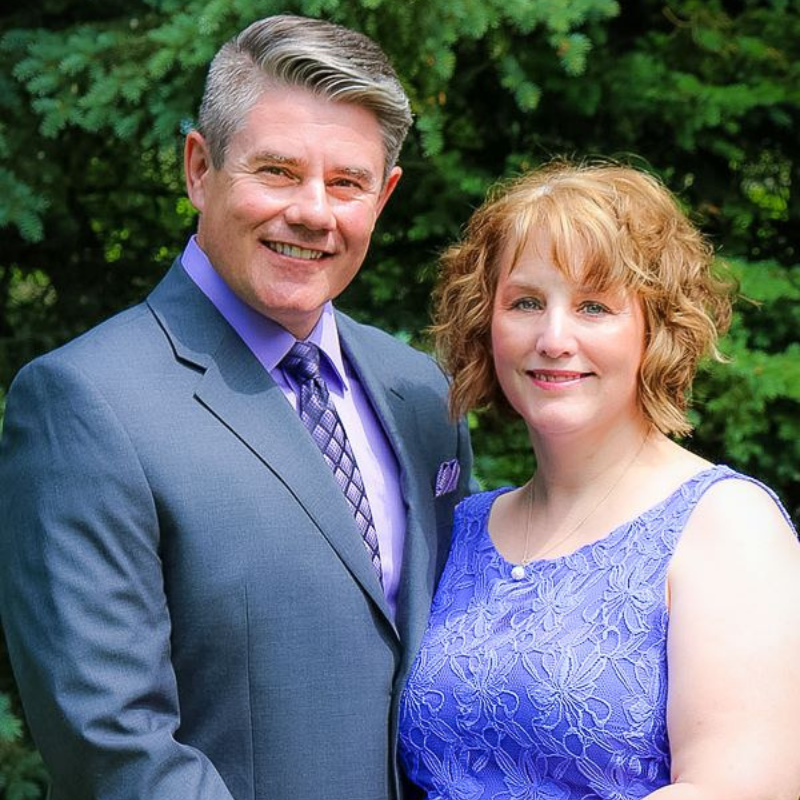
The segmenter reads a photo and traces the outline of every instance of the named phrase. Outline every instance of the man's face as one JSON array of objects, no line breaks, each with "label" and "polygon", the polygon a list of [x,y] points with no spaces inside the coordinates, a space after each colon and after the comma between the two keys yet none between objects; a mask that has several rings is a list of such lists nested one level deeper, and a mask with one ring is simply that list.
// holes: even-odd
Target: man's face
[{"label": "man's face", "polygon": [[266,89],[230,141],[223,168],[215,170],[203,135],[191,131],[186,140],[185,163],[188,196],[200,213],[198,243],[230,288],[250,306],[283,326],[297,338],[305,338],[317,322],[324,304],[339,295],[354,277],[365,258],[372,230],[402,171],[396,166],[384,183],[385,151],[376,115],[363,107],[322,99],[301,88],[281,87]]}]

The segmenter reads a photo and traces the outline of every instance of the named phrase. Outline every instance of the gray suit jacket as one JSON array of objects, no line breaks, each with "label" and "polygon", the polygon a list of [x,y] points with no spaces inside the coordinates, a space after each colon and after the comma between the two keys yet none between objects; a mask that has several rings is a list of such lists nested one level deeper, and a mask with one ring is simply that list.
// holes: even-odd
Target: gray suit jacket
[{"label": "gray suit jacket", "polygon": [[[9,394],[0,458],[0,611],[15,674],[34,737],[53,776],[54,800],[182,800],[386,800],[399,794],[395,757],[398,694],[424,629],[434,588],[447,554],[453,508],[467,490],[471,459],[467,434],[446,419],[444,377],[431,360],[387,335],[338,316],[343,351],[358,374],[397,455],[407,513],[407,536],[397,619],[393,624],[348,506],[315,445],[278,387],[208,300],[176,264],[146,301],[22,369]],[[435,498],[434,483],[441,462],[460,460],[460,478],[456,490]]]}]

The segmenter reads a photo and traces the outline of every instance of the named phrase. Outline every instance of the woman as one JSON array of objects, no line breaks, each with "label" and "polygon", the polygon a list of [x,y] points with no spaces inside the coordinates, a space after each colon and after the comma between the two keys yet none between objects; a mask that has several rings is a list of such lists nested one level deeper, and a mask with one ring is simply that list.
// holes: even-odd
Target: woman
[{"label": "woman", "polygon": [[471,496],[459,506],[449,558],[401,705],[401,756],[409,776],[432,798],[573,800],[591,798],[674,800],[796,799],[800,791],[800,550],[787,515],[770,489],[726,467],[711,465],[668,437],[687,434],[686,399],[698,360],[704,354],[718,355],[715,342],[730,320],[728,288],[711,274],[713,252],[658,181],[629,167],[556,164],[525,176],[494,195],[471,219],[464,241],[445,254],[437,309],[436,342],[453,377],[451,407],[454,416],[491,403],[509,405],[526,423],[538,467],[527,485]]}]

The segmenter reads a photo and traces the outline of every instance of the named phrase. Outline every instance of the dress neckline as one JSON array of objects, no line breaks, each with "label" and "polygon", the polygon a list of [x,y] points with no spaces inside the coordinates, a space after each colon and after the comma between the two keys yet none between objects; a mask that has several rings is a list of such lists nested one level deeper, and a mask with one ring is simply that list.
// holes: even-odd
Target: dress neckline
[{"label": "dress neckline", "polygon": [[[731,472],[730,468],[720,464],[712,464],[711,466],[698,471],[681,482],[675,489],[662,499],[635,516],[622,522],[600,538],[585,544],[568,553],[550,558],[533,558],[524,565],[525,575],[536,569],[559,564],[599,548],[615,544],[625,534],[636,521],[651,516],[662,509],[689,485],[698,481],[718,471]],[[481,525],[482,535],[493,556],[509,575],[514,568],[522,566],[505,558],[496,547],[488,529],[488,523],[496,498],[517,488],[513,486],[504,486],[488,492],[488,502],[483,510]]]}]

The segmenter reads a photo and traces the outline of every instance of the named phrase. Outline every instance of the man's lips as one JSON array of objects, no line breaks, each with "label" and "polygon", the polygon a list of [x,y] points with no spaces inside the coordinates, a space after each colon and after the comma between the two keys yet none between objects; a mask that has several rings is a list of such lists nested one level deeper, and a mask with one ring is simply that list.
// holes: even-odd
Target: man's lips
[{"label": "man's lips", "polygon": [[281,255],[296,259],[316,261],[330,254],[323,250],[319,249],[310,248],[279,241],[266,240],[262,242],[267,248]]}]

